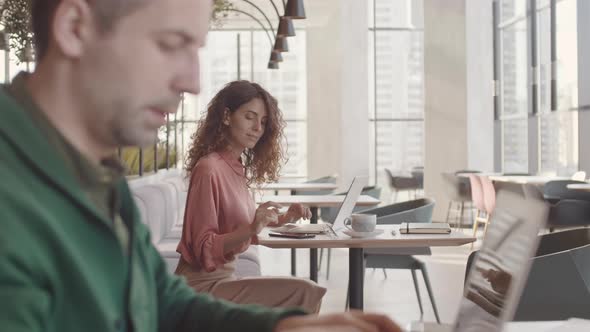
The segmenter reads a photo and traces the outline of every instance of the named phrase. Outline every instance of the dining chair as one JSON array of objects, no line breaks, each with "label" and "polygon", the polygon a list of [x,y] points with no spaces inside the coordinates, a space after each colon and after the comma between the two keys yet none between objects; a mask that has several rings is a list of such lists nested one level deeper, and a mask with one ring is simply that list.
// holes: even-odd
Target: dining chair
[{"label": "dining chair", "polygon": [[485,223],[483,235],[485,237],[489,223],[491,215],[492,215],[496,205],[496,191],[494,186],[491,180],[486,176],[478,176],[482,186],[483,197],[483,201],[485,209],[487,216],[487,220]]},{"label": "dining chair", "polygon": [[445,188],[449,201],[446,218],[446,222],[449,223],[449,219],[451,212],[453,209],[453,204],[456,204],[458,208],[455,215],[458,217],[455,226],[458,229],[462,227],[466,205],[472,204],[472,200],[469,179],[458,175],[458,173],[448,173],[444,172],[442,176],[445,183]]},{"label": "dining chair", "polygon": [[[440,322],[438,311],[429,279],[425,263],[414,256],[419,255],[431,255],[431,249],[428,247],[417,247],[415,248],[368,248],[364,250],[365,268],[398,269],[410,270],[414,285],[420,311],[422,316],[424,314],[416,272],[418,270],[421,272],[433,310],[437,322]],[[364,214],[375,214],[377,217],[377,225],[384,225],[399,224],[403,222],[411,222],[426,223],[431,222],[435,203],[434,199],[426,198],[423,198],[414,200],[396,203],[381,207],[368,209],[360,212]]]},{"label": "dining chair", "polygon": [[[473,224],[473,237],[475,238],[477,234],[478,227],[481,222],[486,226],[489,220],[489,215],[485,207],[484,200],[483,187],[480,179],[478,175],[472,174],[468,175],[470,182],[472,199],[475,210]],[[474,242],[471,243],[471,248],[473,248]]]},{"label": "dining chair", "polygon": [[397,202],[398,192],[402,191],[406,191],[413,192],[414,200],[417,195],[417,191],[421,189],[420,178],[416,176],[401,176],[393,175],[390,169],[384,168],[385,172],[388,179],[389,185],[392,192],[392,197],[391,201],[394,203]]}]

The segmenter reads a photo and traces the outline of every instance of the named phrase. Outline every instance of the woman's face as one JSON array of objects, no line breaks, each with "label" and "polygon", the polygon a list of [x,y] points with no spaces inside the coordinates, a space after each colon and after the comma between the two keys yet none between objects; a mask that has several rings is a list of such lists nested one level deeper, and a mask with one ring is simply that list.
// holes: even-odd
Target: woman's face
[{"label": "woman's face", "polygon": [[223,123],[229,127],[229,137],[230,145],[235,149],[241,152],[247,148],[252,150],[264,133],[267,120],[267,111],[263,102],[260,98],[254,98],[249,102],[242,105],[233,113],[226,110],[226,112]]}]

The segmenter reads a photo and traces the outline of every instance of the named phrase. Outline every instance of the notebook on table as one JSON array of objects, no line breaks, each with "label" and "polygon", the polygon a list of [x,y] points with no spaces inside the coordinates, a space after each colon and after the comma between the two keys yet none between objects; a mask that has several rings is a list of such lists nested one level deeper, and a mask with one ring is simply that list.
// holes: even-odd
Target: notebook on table
[{"label": "notebook on table", "polygon": [[362,191],[363,187],[368,183],[368,177],[364,176],[355,176],[345,197],[339,208],[338,212],[335,218],[328,223],[318,224],[294,224],[292,223],[271,229],[274,233],[282,233],[315,234],[332,233],[336,234],[336,232],[344,228],[344,222],[346,218],[350,216]]},{"label": "notebook on table", "polygon": [[402,234],[451,234],[451,229],[449,223],[401,223],[400,225],[399,232]]}]

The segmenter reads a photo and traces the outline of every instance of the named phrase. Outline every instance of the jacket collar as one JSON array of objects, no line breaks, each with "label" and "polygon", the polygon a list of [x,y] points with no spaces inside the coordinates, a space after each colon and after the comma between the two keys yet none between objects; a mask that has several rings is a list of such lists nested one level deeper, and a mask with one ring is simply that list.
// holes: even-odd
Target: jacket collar
[{"label": "jacket collar", "polygon": [[59,189],[73,201],[80,206],[89,211],[98,219],[110,226],[111,221],[101,214],[82,190],[78,180],[69,172],[66,164],[54,147],[48,142],[29,116],[15,100],[7,94],[4,88],[0,88],[0,139],[5,141],[14,148],[19,159],[47,182]]}]

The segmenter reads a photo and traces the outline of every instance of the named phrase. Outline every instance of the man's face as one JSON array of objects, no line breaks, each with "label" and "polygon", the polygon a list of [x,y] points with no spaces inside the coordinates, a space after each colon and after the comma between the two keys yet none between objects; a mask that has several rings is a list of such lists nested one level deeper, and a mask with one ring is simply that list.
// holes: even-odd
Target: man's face
[{"label": "man's face", "polygon": [[112,29],[104,33],[95,33],[87,43],[84,54],[78,59],[77,68],[80,96],[74,96],[87,106],[80,112],[86,112],[85,117],[89,122],[92,133],[103,145],[112,147],[136,145],[145,146],[155,143],[158,128],[166,123],[166,115],[176,111],[180,101],[180,95],[184,92],[197,94],[200,90],[198,49],[204,44],[209,24],[212,0],[151,0],[128,15],[118,20]]}]

